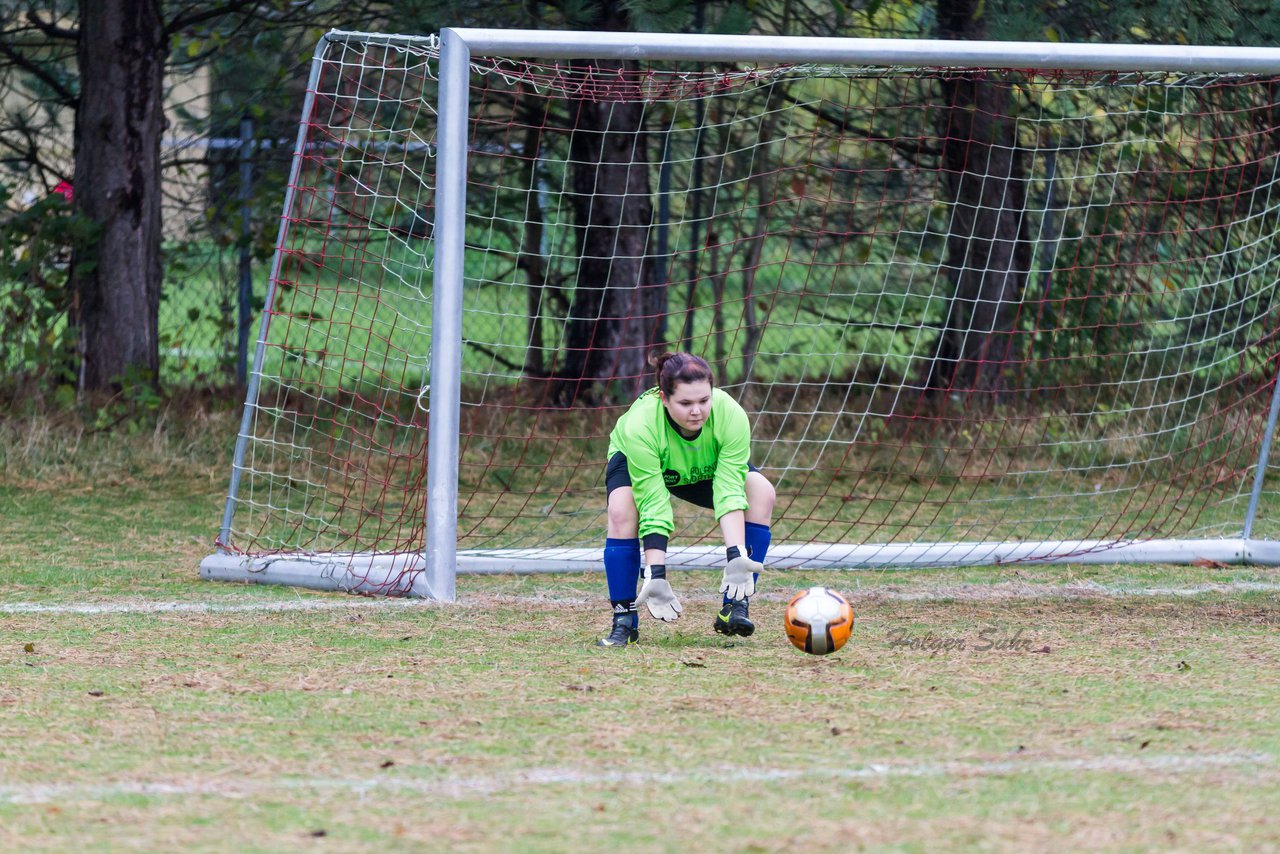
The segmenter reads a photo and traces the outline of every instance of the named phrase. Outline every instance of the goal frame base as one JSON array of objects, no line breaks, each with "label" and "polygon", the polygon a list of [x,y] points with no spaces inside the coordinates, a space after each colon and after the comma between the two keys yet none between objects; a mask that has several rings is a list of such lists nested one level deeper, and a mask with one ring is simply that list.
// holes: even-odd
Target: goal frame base
[{"label": "goal frame base", "polygon": [[[1280,566],[1280,542],[1238,539],[1105,540],[1030,541],[1013,543],[967,542],[920,544],[776,544],[769,550],[769,570],[896,570],[1015,564],[1135,564],[1142,563]],[[436,596],[425,579],[426,560],[421,552],[373,555],[329,553],[250,556],[219,553],[205,558],[200,565],[200,578],[213,581],[292,586],[322,591],[420,598],[451,598]],[[457,575],[536,574],[603,571],[603,556],[600,548],[549,548],[543,549],[458,551]],[[724,561],[722,548],[692,545],[667,552],[667,567],[681,570],[719,569]]]}]

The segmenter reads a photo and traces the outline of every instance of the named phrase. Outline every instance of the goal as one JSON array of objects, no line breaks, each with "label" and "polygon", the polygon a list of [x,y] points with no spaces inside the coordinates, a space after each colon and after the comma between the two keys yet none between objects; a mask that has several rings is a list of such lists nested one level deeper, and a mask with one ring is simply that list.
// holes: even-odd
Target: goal
[{"label": "goal", "polygon": [[[203,577],[453,600],[457,573],[589,569],[602,565],[605,449],[612,422],[651,380],[644,359],[653,348],[686,349],[704,356],[753,419],[753,460],[778,488],[771,566],[819,568],[1052,562],[1280,563],[1280,473],[1269,455],[1279,404],[1280,50],[464,30],[445,30],[438,38],[331,32],[320,41],[311,72],[216,553],[201,562]],[[680,504],[669,566],[713,566],[719,553],[711,516]]]}]

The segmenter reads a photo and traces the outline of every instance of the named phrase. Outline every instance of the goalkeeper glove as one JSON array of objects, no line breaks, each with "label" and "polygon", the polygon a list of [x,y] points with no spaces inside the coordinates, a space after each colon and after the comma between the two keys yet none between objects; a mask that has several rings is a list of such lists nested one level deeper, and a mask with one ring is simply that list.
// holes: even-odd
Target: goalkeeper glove
[{"label": "goalkeeper glove", "polygon": [[746,599],[755,592],[755,574],[763,570],[762,564],[747,557],[736,554],[739,550],[734,548],[730,550],[730,560],[724,569],[720,591],[732,600]]},{"label": "goalkeeper glove", "polygon": [[683,609],[667,579],[665,564],[645,568],[644,583],[636,600],[636,605],[645,604],[654,618],[666,622],[672,622],[678,619]]}]

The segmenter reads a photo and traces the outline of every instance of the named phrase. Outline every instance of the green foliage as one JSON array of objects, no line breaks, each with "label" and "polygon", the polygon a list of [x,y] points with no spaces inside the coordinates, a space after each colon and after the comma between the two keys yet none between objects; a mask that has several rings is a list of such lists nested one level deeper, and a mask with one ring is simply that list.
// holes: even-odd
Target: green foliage
[{"label": "green foliage", "polygon": [[1016,0],[991,0],[987,5],[986,16],[990,37],[1013,40],[1045,40],[1067,42],[1103,42],[1210,45],[1272,45],[1280,35],[1280,7],[1266,0],[1246,0],[1234,3],[1189,3],[1182,0],[1138,0],[1117,4],[1106,0],[1042,0],[1025,4]]},{"label": "green foliage", "polygon": [[[68,320],[72,302],[70,290],[71,263],[77,252],[95,242],[99,230],[95,223],[76,213],[61,195],[53,194],[27,207],[8,211],[0,221],[0,378],[0,392],[49,392],[59,395],[58,388],[75,385],[75,352],[78,331]],[[0,204],[7,203],[10,195],[7,187],[0,185]],[[87,262],[82,262],[81,270],[88,270]]]},{"label": "green foliage", "polygon": [[119,380],[120,394],[95,407],[90,404],[87,414],[90,427],[95,431],[120,430],[130,434],[137,434],[153,427],[164,403],[164,399],[159,390],[156,378],[151,371],[130,365]]},{"label": "green foliage", "polygon": [[627,9],[630,19],[637,30],[645,32],[677,32],[686,31],[692,19],[693,5],[685,0],[623,0],[622,6]]}]

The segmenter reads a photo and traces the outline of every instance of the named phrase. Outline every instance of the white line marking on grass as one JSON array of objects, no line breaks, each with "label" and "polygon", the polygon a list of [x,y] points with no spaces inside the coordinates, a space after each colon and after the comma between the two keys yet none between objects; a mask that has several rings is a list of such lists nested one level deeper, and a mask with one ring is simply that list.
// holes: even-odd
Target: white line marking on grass
[{"label": "white line marking on grass", "polygon": [[0,803],[33,804],[65,800],[103,800],[122,796],[181,797],[189,796],[252,797],[284,791],[337,791],[356,794],[372,791],[409,791],[422,794],[459,797],[494,794],[519,787],[628,785],[673,785],[791,781],[809,779],[876,780],[898,778],[959,778],[1061,772],[1119,774],[1178,774],[1274,763],[1271,754],[1260,753],[1178,754],[1143,756],[1102,756],[1071,759],[1022,759],[983,762],[899,763],[873,763],[851,768],[762,769],[731,766],[705,771],[629,772],[598,772],[557,768],[524,770],[502,775],[421,779],[399,776],[372,778],[301,778],[196,780],[180,782],[150,781],[121,781],[96,785],[50,783],[0,786]]},{"label": "white line marking on grass", "polygon": [[1208,583],[1176,587],[1134,587],[1103,585],[1089,580],[1064,585],[1000,582],[989,585],[942,585],[934,589],[918,591],[878,590],[871,588],[857,589],[848,594],[855,598],[873,600],[879,598],[907,601],[934,601],[959,598],[979,600],[1066,598],[1185,597],[1204,595],[1255,592],[1280,592],[1280,583],[1266,582],[1234,582]]},{"label": "white line marking on grass", "polygon": [[336,599],[304,599],[274,602],[244,602],[236,603],[214,602],[112,602],[77,604],[47,603],[0,603],[0,614],[81,614],[88,615],[111,614],[172,613],[240,613],[317,611],[347,609],[363,607],[422,607],[432,604],[429,600],[415,599],[353,597]]},{"label": "white line marking on grass", "polygon": [[[968,601],[999,601],[1078,598],[1176,597],[1257,592],[1280,593],[1280,582],[1234,582],[1208,583],[1178,587],[1130,587],[1101,585],[1090,580],[1062,585],[1003,582],[992,584],[948,584],[925,590],[862,587],[841,591],[853,601],[872,602],[884,600],[926,602],[962,599]],[[346,597],[260,602],[148,602],[144,601],[85,603],[0,603],[0,614],[71,614],[94,615],[166,613],[237,613],[302,612],[368,608],[409,608],[440,607],[432,600],[377,597]],[[497,593],[459,594],[458,606],[474,606],[496,601],[511,603],[528,602],[543,605],[581,605],[598,604],[604,595],[552,593],[526,596]],[[785,602],[793,595],[792,591],[758,593],[756,600]],[[719,601],[719,594],[682,594],[685,601]]]}]

